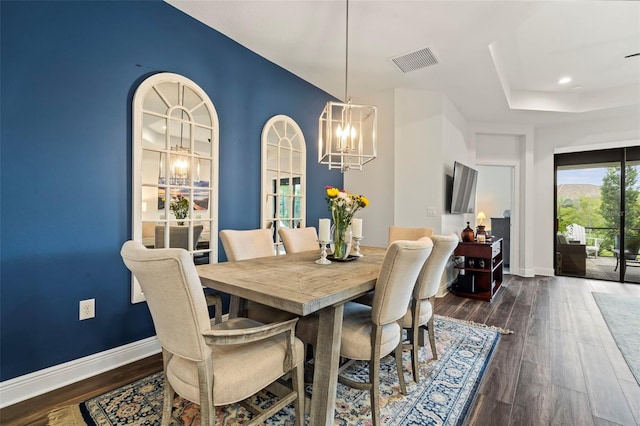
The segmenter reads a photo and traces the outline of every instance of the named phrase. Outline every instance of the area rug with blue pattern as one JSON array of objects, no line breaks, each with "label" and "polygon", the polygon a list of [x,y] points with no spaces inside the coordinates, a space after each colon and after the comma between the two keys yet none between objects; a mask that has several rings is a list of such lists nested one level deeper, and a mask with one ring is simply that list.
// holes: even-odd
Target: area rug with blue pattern
[{"label": "area rug with blue pattern", "polygon": [[[406,351],[404,355],[404,368],[408,394],[400,394],[394,358],[388,355],[381,361],[380,374],[381,422],[385,425],[459,425],[463,424],[473,404],[484,374],[502,332],[507,331],[436,316],[435,329],[438,360],[433,361],[429,344],[420,348],[420,380],[418,384],[412,381],[410,355]],[[49,426],[69,425],[108,426],[133,425],[160,425],[163,400],[163,375],[159,372],[84,402],[78,406],[66,407],[49,415]],[[335,425],[371,425],[369,393],[337,384]],[[179,397],[175,397],[171,425],[180,426],[200,426],[199,406]],[[243,425],[251,419],[249,411],[237,404],[216,409],[219,425]],[[268,420],[267,425],[294,425],[294,412],[291,404]],[[356,363],[343,373],[364,381],[369,377],[367,363]],[[270,405],[275,397],[267,392],[261,392],[247,402],[261,408]]]}]

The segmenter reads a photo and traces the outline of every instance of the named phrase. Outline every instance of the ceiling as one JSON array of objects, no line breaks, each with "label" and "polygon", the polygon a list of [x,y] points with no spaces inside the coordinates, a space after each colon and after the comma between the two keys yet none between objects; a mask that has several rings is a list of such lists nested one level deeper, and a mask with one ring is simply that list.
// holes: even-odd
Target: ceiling
[{"label": "ceiling", "polygon": [[[640,1],[497,1],[351,0],[349,4],[348,71],[348,95],[355,102],[388,89],[420,89],[443,92],[469,121],[531,124],[540,126],[572,121],[591,120],[625,114],[640,114],[640,56],[626,57],[640,52]],[[346,2],[341,0],[239,0],[227,1],[165,0],[170,4],[278,65],[340,99],[345,100]],[[429,47],[438,63],[404,73],[390,59]],[[559,79],[566,76],[573,78],[569,84],[558,84]]]}]

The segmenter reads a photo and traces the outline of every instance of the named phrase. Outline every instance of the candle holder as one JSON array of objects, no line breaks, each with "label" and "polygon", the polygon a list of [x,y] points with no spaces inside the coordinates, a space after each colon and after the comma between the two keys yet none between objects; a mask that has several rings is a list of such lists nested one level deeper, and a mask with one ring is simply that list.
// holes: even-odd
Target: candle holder
[{"label": "candle holder", "polygon": [[327,259],[327,250],[326,246],[331,242],[329,241],[324,241],[318,240],[319,245],[320,243],[321,249],[321,257],[317,260],[314,262],[317,264],[325,265],[333,263],[331,261]]},{"label": "candle holder", "polygon": [[364,239],[362,238],[364,237],[353,237],[353,240],[355,240],[355,248],[354,246],[355,253],[352,255],[359,257],[363,257],[364,255],[360,253],[360,240]]}]

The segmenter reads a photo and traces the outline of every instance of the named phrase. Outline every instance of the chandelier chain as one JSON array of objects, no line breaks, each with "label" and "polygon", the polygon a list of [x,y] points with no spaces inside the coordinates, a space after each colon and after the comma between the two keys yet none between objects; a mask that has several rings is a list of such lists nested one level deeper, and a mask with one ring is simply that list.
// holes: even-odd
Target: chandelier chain
[{"label": "chandelier chain", "polygon": [[345,23],[346,27],[345,34],[345,77],[344,102],[347,103],[348,101],[348,78],[349,56],[349,0],[346,0],[346,15]]}]

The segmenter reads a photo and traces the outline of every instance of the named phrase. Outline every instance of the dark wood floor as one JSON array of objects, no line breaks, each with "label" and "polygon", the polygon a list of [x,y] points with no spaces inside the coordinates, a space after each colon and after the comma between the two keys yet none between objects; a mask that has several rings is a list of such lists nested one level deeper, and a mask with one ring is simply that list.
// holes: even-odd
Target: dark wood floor
[{"label": "dark wood floor", "polygon": [[[565,277],[547,277],[525,278],[508,276],[500,292],[492,303],[460,298],[450,294],[436,302],[436,314],[512,329],[516,334],[503,335],[486,374],[475,405],[468,421],[468,425],[640,425],[640,388],[621,355],[590,293],[595,291],[640,297],[640,285],[626,284]],[[0,425],[46,425],[46,414],[56,407],[76,403],[161,369],[161,357],[155,356],[7,408],[0,411]]]}]

